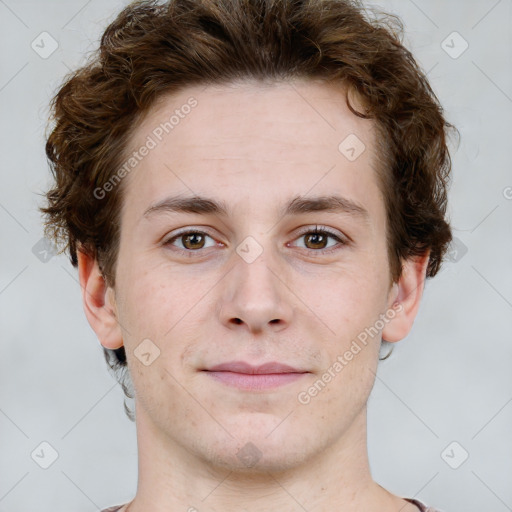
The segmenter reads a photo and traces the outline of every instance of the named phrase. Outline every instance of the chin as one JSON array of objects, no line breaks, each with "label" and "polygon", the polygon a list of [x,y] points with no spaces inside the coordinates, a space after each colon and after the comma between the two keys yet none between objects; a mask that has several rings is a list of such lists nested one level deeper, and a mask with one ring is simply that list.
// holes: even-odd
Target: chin
[{"label": "chin", "polygon": [[[207,434],[203,438],[202,446],[197,446],[201,452],[201,456],[214,466],[238,473],[254,474],[286,471],[297,467],[313,456],[316,450],[321,451],[322,446],[315,446],[314,439],[305,439],[305,435],[300,435],[301,429],[297,428],[292,430],[283,426],[276,428],[275,421],[272,427],[257,429],[248,427],[237,430],[229,430],[235,433],[236,438],[224,436],[220,439],[213,440],[204,447],[204,443],[208,438]],[[282,429],[279,433],[276,429]]]}]

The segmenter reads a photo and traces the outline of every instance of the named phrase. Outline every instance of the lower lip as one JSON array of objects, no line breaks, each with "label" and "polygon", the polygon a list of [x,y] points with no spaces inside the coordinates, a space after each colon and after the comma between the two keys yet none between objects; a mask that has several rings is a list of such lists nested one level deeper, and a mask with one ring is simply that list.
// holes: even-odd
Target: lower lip
[{"label": "lower lip", "polygon": [[295,381],[307,374],[305,373],[287,373],[265,374],[245,374],[226,371],[205,371],[209,376],[227,385],[241,389],[248,390],[264,390],[273,389]]}]

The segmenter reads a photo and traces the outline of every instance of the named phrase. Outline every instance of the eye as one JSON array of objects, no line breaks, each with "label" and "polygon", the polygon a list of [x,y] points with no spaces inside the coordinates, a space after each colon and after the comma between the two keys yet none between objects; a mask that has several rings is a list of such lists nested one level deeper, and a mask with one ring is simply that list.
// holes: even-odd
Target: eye
[{"label": "eye", "polygon": [[[164,245],[169,246],[174,246],[183,251],[191,252],[195,251],[216,245],[216,241],[206,233],[198,230],[188,230],[176,234],[164,242]],[[205,245],[208,238],[212,241],[209,245]],[[175,243],[181,244],[176,246]]]},{"label": "eye", "polygon": [[[304,243],[303,247],[318,253],[330,252],[336,250],[335,245],[346,245],[346,241],[336,234],[325,228],[321,228],[315,227],[315,229],[309,229],[308,231],[304,231],[299,237],[299,239],[304,239]],[[331,239],[334,243],[329,244],[329,239]]]},{"label": "eye", "polygon": [[[300,235],[297,240],[304,239],[303,245],[295,245],[302,248],[307,249],[313,252],[322,254],[337,250],[340,247],[348,243],[337,234],[325,228],[319,228],[317,225],[314,229],[309,228]],[[205,232],[199,230],[189,229],[174,234],[163,243],[164,246],[171,246],[173,249],[183,253],[188,254],[218,245],[218,242]]]}]

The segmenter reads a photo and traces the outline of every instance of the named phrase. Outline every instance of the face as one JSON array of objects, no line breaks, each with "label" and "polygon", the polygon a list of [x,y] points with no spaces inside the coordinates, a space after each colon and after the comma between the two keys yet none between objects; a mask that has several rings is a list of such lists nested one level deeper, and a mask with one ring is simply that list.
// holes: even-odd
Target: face
[{"label": "face", "polygon": [[[125,178],[115,293],[116,312],[136,393],[136,414],[171,451],[180,449],[203,461],[229,468],[289,469],[329,448],[343,443],[361,429],[367,399],[373,385],[381,337],[382,319],[394,302],[386,246],[385,208],[376,175],[375,134],[373,122],[355,117],[346,106],[344,91],[319,82],[301,82],[264,85],[253,82],[192,88],[161,99],[134,132],[130,147],[133,152],[145,145],[150,148]],[[362,343],[361,333],[376,325],[378,332]]]}]

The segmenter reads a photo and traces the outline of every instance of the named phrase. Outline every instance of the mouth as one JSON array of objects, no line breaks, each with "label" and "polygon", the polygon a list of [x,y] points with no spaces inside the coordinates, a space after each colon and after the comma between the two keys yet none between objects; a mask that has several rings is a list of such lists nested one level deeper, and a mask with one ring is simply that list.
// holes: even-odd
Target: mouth
[{"label": "mouth", "polygon": [[274,389],[285,385],[300,379],[311,372],[302,370],[281,363],[275,362],[270,362],[256,366],[250,364],[242,361],[232,361],[210,367],[203,370],[209,377],[225,385],[244,390],[254,391]]}]

